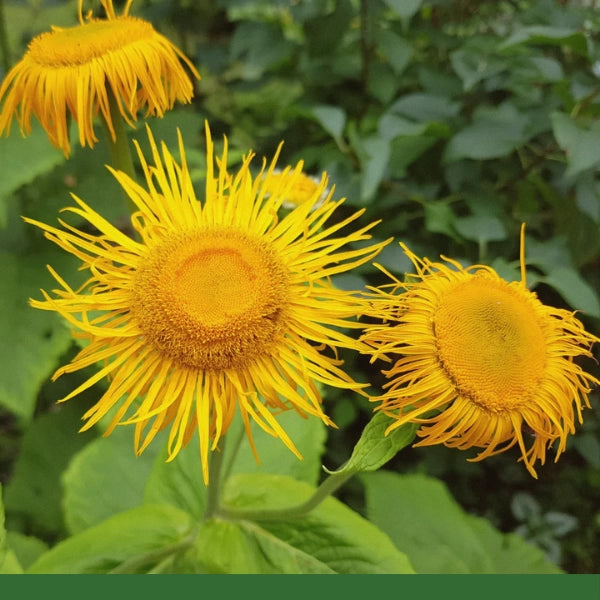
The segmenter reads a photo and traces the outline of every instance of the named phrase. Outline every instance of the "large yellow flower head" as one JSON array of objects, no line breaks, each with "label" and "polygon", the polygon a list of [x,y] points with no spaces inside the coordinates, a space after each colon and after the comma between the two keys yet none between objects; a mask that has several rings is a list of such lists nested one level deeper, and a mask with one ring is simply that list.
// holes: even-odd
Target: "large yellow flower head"
[{"label": "large yellow flower head", "polygon": [[178,101],[189,102],[193,95],[193,85],[180,61],[184,62],[195,77],[200,77],[195,67],[181,51],[163,36],[156,32],[149,22],[128,15],[132,0],[128,0],[121,16],[116,16],[112,0],[101,0],[107,19],[92,18],[90,13],[84,18],[82,10],[83,0],[79,0],[79,25],[66,28],[53,27],[52,31],[40,34],[31,41],[24,56],[7,74],[0,88],[0,102],[4,103],[0,116],[0,134],[9,132],[13,116],[18,120],[23,135],[31,133],[31,116],[35,116],[45,129],[52,144],[68,156],[70,152],[68,124],[71,117],[77,124],[80,144],[92,147],[97,140],[92,120],[99,112],[105,121],[111,135],[115,139],[111,108],[112,103],[129,125],[133,125],[139,111],[145,108],[146,114],[161,116]]},{"label": "large yellow flower head", "polygon": [[207,126],[207,173],[204,199],[196,200],[180,139],[181,165],[176,162],[163,143],[161,154],[149,132],[154,165],[148,164],[137,146],[147,182],[143,188],[122,172],[111,171],[137,207],[131,222],[140,239],[132,239],[114,227],[75,195],[76,206],[63,209],[86,220],[99,232],[93,236],[60,220],[61,229],[25,218],[43,230],[46,237],[81,260],[83,269],[89,269],[89,280],[76,291],[50,268],[61,288],[44,294],[45,301],[31,301],[34,307],[58,312],[90,342],[69,364],[59,369],[53,377],[102,362],[101,370],[63,399],[70,399],[106,377],[111,382],[99,402],[84,415],[86,430],[114,409],[106,435],[119,423],[135,423],[135,448],[140,454],[160,430],[170,426],[168,441],[169,458],[173,459],[197,429],[204,475],[208,480],[207,460],[239,410],[251,443],[252,420],[299,456],[296,447],[276,419],[279,412],[292,408],[301,416],[313,415],[332,425],[324,413],[317,383],[360,392],[364,388],[341,369],[337,349],[365,350],[364,345],[343,331],[361,326],[356,318],[367,305],[356,294],[335,288],[329,278],[373,259],[386,242],[365,244],[374,223],[344,234],[340,232],[362,215],[362,210],[328,225],[328,221],[343,200],[333,201],[331,196],[318,208],[314,209],[327,180],[308,199],[279,221],[277,214],[284,197],[302,175],[300,162],[295,169],[287,168],[279,190],[268,184],[278,156],[254,178],[250,170],[251,154],[245,158],[237,175],[227,172],[227,143],[215,174],[213,164],[213,146]]},{"label": "large yellow flower head", "polygon": [[444,258],[446,264],[419,258],[401,243],[417,271],[405,282],[398,281],[374,290],[371,313],[384,319],[384,323],[368,326],[362,339],[371,347],[372,358],[392,359],[393,365],[384,373],[388,379],[378,407],[394,419],[388,431],[408,422],[421,423],[419,446],[442,444],[464,450],[474,447],[483,449],[473,460],[480,460],[518,445],[528,471],[537,478],[534,465],[537,460],[544,463],[547,450],[557,440],[555,459],[564,451],[569,433],[574,433],[576,420],[582,423],[582,409],[589,406],[590,385],[600,383],[573,360],[577,356],[590,356],[591,345],[600,339],[586,332],[574,313],[544,305],[525,285],[524,228],[521,243],[521,281],[506,282],[489,266],[477,265],[464,268],[457,262]]}]

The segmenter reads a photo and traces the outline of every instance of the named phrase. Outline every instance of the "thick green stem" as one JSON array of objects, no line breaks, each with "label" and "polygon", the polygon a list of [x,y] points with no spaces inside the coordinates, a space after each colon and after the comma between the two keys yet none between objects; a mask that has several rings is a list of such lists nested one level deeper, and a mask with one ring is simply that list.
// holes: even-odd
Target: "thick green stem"
[{"label": "thick green stem", "polygon": [[229,519],[243,519],[256,521],[275,520],[287,520],[302,517],[309,513],[353,476],[353,472],[347,473],[333,473],[326,478],[308,500],[300,504],[290,507],[274,509],[239,509],[231,507],[221,507],[218,512],[219,516]]},{"label": "thick green stem", "polygon": [[222,481],[221,472],[224,454],[224,438],[221,438],[220,446],[220,450],[210,452],[209,459],[209,483],[207,490],[206,506],[204,516],[205,520],[212,518],[220,511],[220,503],[221,485]]},{"label": "thick green stem", "polygon": [[[110,87],[107,91],[108,95],[112,127],[115,137],[113,138],[110,127],[104,117],[101,119],[111,158],[112,167],[123,172],[128,175],[131,179],[135,180],[136,176],[126,129],[124,120],[119,110],[117,101]],[[133,202],[123,190],[123,194],[126,204],[127,212],[133,212],[138,209]]]}]

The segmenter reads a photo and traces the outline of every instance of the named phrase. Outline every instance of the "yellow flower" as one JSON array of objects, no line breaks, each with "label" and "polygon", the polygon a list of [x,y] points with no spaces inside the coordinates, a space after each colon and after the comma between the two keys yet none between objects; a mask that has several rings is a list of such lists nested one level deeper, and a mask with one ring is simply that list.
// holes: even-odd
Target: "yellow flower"
[{"label": "yellow flower", "polygon": [[[288,209],[293,209],[304,201],[312,199],[317,189],[322,189],[319,198],[313,208],[319,207],[327,198],[329,194],[329,189],[321,187],[322,179],[302,173],[298,177],[294,176],[294,180],[293,185],[287,187],[288,190],[282,203],[282,207]],[[278,169],[276,169],[265,183],[267,193],[270,193],[270,188],[277,189],[282,185],[282,180],[291,178],[291,173]]]},{"label": "yellow flower", "polygon": [[208,450],[215,450],[238,409],[252,445],[251,421],[282,441],[295,455],[301,456],[275,416],[288,408],[303,416],[312,415],[333,424],[323,411],[317,383],[359,392],[364,388],[341,369],[337,349],[365,350],[365,346],[342,330],[362,327],[356,318],[366,306],[358,295],[335,288],[329,278],[371,260],[387,242],[364,244],[374,223],[346,233],[340,233],[363,213],[359,211],[338,222],[326,224],[343,200],[333,201],[331,195],[320,208],[312,210],[327,181],[322,182],[312,198],[278,221],[277,211],[288,190],[301,175],[301,163],[287,174],[282,186],[265,194],[277,157],[253,179],[250,169],[251,153],[236,175],[227,172],[227,143],[215,174],[213,164],[213,146],[207,126],[207,174],[204,201],[196,200],[180,138],[181,165],[176,162],[163,143],[162,158],[149,130],[154,165],[148,165],[137,145],[146,180],[146,188],[137,184],[122,172],[111,171],[139,210],[131,217],[138,241],[122,233],[74,195],[76,206],[63,209],[86,220],[99,232],[93,236],[60,220],[61,229],[25,218],[44,231],[46,237],[82,261],[82,268],[89,270],[89,280],[77,291],[49,267],[61,289],[44,294],[45,301],[31,301],[34,307],[59,313],[90,342],[70,363],[56,371],[54,378],[102,361],[105,366],[62,400],[70,399],[107,377],[111,384],[96,405],[84,415],[86,430],[115,408],[107,435],[120,423],[135,423],[135,449],[140,454],[160,430],[170,426],[168,441],[169,459],[173,459],[197,429],[204,476],[208,480]]},{"label": "yellow flower", "polygon": [[600,382],[573,361],[576,356],[591,356],[591,346],[598,338],[586,332],[574,313],[544,305],[535,294],[526,288],[523,228],[521,236],[521,281],[506,282],[490,267],[479,265],[463,268],[457,262],[444,258],[447,264],[421,259],[401,244],[417,271],[404,284],[398,281],[373,290],[372,313],[387,322],[367,327],[362,339],[371,346],[372,358],[393,356],[393,366],[384,373],[388,379],[378,407],[395,420],[387,432],[407,422],[421,423],[419,446],[440,444],[465,450],[474,447],[484,449],[473,460],[480,460],[518,445],[528,471],[535,477],[534,462],[544,463],[547,449],[557,440],[556,460],[565,449],[568,434],[575,432],[575,421],[582,422],[582,409],[589,406],[590,385]]},{"label": "yellow flower", "polygon": [[78,124],[80,145],[93,147],[96,140],[92,119],[100,112],[114,140],[115,136],[110,105],[114,103],[122,116],[132,127],[139,110],[145,109],[147,114],[161,116],[174,105],[175,101],[190,102],[193,95],[192,83],[181,64],[180,58],[196,78],[200,77],[194,66],[176,46],[154,30],[151,23],[128,15],[132,0],[127,1],[121,16],[115,14],[112,0],[101,0],[107,19],[97,19],[88,14],[84,20],[82,9],[83,0],[79,0],[79,25],[67,28],[53,27],[51,32],[42,33],[31,41],[24,56],[7,74],[0,88],[0,102],[4,103],[0,116],[0,134],[9,133],[13,116],[18,120],[23,135],[30,134],[32,114],[40,121],[53,145],[69,156],[70,148],[68,127],[70,116]]}]

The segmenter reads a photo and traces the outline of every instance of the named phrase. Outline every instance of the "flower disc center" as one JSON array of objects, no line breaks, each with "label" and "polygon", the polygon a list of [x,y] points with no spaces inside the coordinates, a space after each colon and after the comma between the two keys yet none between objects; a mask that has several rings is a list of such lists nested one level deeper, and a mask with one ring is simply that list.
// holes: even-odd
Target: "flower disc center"
[{"label": "flower disc center", "polygon": [[237,231],[225,230],[181,234],[168,239],[154,248],[136,273],[134,295],[133,312],[141,328],[155,348],[181,365],[204,370],[216,370],[241,367],[257,357],[267,354],[274,343],[278,341],[287,302],[287,274],[279,259],[268,244]]},{"label": "flower disc center", "polygon": [[439,356],[444,369],[462,394],[484,408],[494,412],[500,412],[513,409],[523,404],[536,393],[544,372],[546,362],[544,337],[538,319],[525,290],[521,290],[501,280],[496,281],[484,276],[477,275],[448,291],[442,299],[434,318],[434,324]]},{"label": "flower disc center", "polygon": [[50,67],[59,67],[81,65],[100,57],[109,52],[118,50],[130,44],[152,36],[154,31],[150,23],[133,17],[124,16],[109,20],[96,19],[77,26],[66,28],[56,28],[50,32],[43,33],[34,38],[29,44],[28,55],[32,60],[38,64]]}]

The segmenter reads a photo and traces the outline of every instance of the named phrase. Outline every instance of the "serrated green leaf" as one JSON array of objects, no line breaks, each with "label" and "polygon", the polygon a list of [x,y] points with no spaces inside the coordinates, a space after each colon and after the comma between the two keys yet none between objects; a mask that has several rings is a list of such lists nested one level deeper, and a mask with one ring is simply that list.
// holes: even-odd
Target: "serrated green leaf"
[{"label": "serrated green leaf", "polygon": [[329,473],[343,474],[374,471],[381,467],[390,460],[402,449],[411,443],[415,436],[419,425],[408,423],[395,429],[386,436],[386,431],[393,422],[391,418],[379,411],[372,418],[364,429],[359,440],[355,446],[349,460],[340,468],[335,471],[325,470]]},{"label": "serrated green leaf", "polygon": [[4,344],[0,350],[0,404],[21,418],[28,420],[32,416],[38,392],[43,382],[56,366],[58,358],[71,344],[70,332],[55,314],[31,308],[28,303],[29,296],[39,296],[39,288],[46,284],[49,278],[45,265],[48,261],[48,254],[20,255],[8,253],[0,253],[3,272],[0,290],[0,337],[4,340],[11,340],[11,344]]},{"label": "serrated green leaf", "polygon": [[19,456],[16,463],[13,475],[5,490],[5,506],[7,511],[19,516],[27,524],[28,530],[48,534],[55,534],[63,529],[61,502],[62,492],[60,478],[72,455],[95,437],[96,433],[92,431],[78,433],[81,423],[81,416],[85,409],[76,400],[56,407],[56,410],[42,415],[31,423],[24,436]]},{"label": "serrated green leaf", "polygon": [[62,480],[64,490],[63,505],[65,523],[70,533],[77,533],[108,518],[113,515],[141,504],[143,499],[145,486],[160,448],[159,444],[152,444],[139,456],[135,455],[132,431],[128,428],[117,428],[109,437],[93,440],[75,455],[63,475]]},{"label": "serrated green leaf", "polygon": [[367,516],[391,537],[398,549],[407,554],[418,573],[440,574],[469,573],[558,573],[559,569],[546,561],[541,551],[514,535],[505,535],[497,531],[485,520],[465,513],[452,497],[443,483],[436,479],[422,475],[403,475],[383,471],[360,475],[366,489]]},{"label": "serrated green leaf", "polygon": [[600,301],[596,292],[573,268],[559,267],[553,269],[544,277],[539,279],[557,290],[566,301],[575,309],[596,317],[600,316]]},{"label": "serrated green leaf", "polygon": [[187,560],[202,567],[202,572],[228,574],[312,574],[335,573],[328,566],[316,558],[281,540],[256,524],[246,521],[233,522],[213,520],[202,525],[193,549],[189,551]]},{"label": "serrated green leaf", "polygon": [[190,535],[192,524],[189,514],[171,506],[144,505],[119,514],[59,543],[37,560],[26,572],[33,574],[80,574],[107,573],[116,569],[121,569],[125,572],[147,572],[161,560],[180,549],[187,547],[185,540]]},{"label": "serrated green leaf", "polygon": [[[258,525],[290,547],[289,553],[299,551],[315,559],[336,573],[355,574],[377,573],[384,574],[412,573],[413,569],[405,555],[397,550],[387,536],[371,523],[333,497],[329,497],[306,516],[278,521],[262,520]],[[261,474],[240,474],[231,478],[225,487],[224,500],[227,505],[243,509],[266,510],[294,506],[306,501],[314,492],[314,487],[284,476]]]},{"label": "serrated green leaf", "polygon": [[345,110],[337,106],[323,105],[318,105],[311,108],[311,112],[315,119],[320,123],[324,130],[328,132],[334,139],[339,140],[342,136],[346,121],[346,115]]},{"label": "serrated green leaf", "polygon": [[[292,410],[278,415],[278,421],[291,438],[302,455],[304,460],[300,460],[279,440],[269,435],[257,427],[253,428],[254,440],[261,463],[257,464],[244,432],[242,422],[238,414],[226,435],[224,468],[232,473],[273,473],[285,474],[309,483],[316,484],[321,471],[321,459],[326,438],[325,426],[319,419],[313,418],[304,419]],[[192,442],[181,451],[173,461],[165,463],[166,456],[163,452],[158,456],[148,481],[145,493],[145,501],[151,503],[165,503],[180,507],[199,519],[204,514],[206,489],[203,482],[198,446]],[[243,436],[236,454],[235,462],[229,467],[239,436]]]}]

